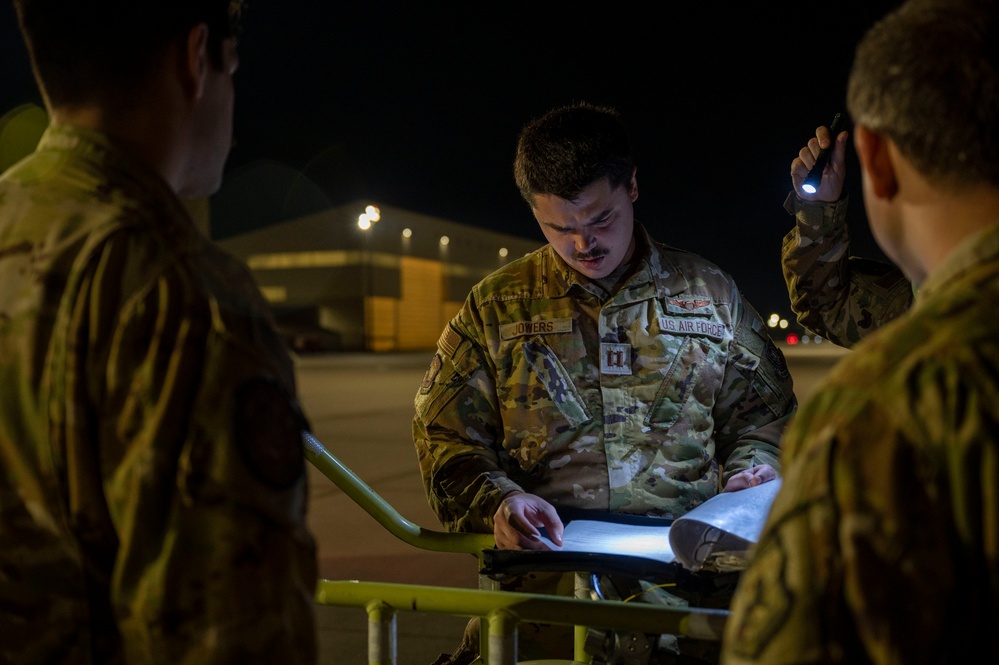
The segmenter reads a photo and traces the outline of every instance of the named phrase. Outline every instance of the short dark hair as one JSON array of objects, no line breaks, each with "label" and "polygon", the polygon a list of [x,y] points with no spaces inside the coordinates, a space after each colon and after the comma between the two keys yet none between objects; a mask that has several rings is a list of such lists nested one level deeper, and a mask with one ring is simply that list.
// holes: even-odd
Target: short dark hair
[{"label": "short dark hair", "polygon": [[986,183],[999,187],[999,33],[996,28],[999,9],[995,0],[909,0],[878,21],[859,42],[848,82],[847,105],[853,122],[886,134],[923,175],[941,184]]},{"label": "short dark hair", "polygon": [[49,102],[55,105],[78,105],[101,95],[128,93],[146,76],[157,58],[169,43],[187,34],[190,29],[200,23],[208,24],[209,50],[214,66],[222,67],[222,41],[239,34],[243,0],[52,0],[14,0],[22,33],[27,45],[35,75]]},{"label": "short dark hair", "polygon": [[533,207],[535,195],[554,195],[567,200],[575,200],[584,189],[601,178],[607,177],[612,188],[629,183],[634,171],[634,160],[627,131],[616,109],[581,102],[557,108],[532,121],[523,128],[519,136],[514,164],[515,181],[524,199]]}]

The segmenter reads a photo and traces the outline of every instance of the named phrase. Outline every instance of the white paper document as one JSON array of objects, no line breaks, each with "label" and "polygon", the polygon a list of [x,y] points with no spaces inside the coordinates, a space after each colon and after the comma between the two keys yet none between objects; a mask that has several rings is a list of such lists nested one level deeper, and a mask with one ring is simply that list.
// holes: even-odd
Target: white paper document
[{"label": "white paper document", "polygon": [[541,539],[551,550],[637,556],[668,563],[677,561],[686,568],[695,571],[706,567],[723,570],[739,569],[743,566],[750,547],[756,543],[781,483],[779,479],[743,490],[718,494],[673,522],[672,526],[662,525],[639,525],[598,520],[574,519],[565,527],[562,546],[558,547],[542,532]]},{"label": "white paper document", "polygon": [[564,530],[562,547],[558,546],[542,534],[541,540],[553,551],[569,551],[638,556],[662,561],[666,563],[672,562],[675,557],[669,541],[670,526],[645,526],[594,520],[577,519],[570,522]]}]

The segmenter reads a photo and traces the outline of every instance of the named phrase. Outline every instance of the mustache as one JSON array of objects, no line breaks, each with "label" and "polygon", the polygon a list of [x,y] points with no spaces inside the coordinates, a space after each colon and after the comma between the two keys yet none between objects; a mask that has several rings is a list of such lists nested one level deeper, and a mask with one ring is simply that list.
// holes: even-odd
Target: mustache
[{"label": "mustache", "polygon": [[597,249],[586,253],[574,253],[573,259],[577,261],[591,260],[600,258],[609,254],[609,249]]}]

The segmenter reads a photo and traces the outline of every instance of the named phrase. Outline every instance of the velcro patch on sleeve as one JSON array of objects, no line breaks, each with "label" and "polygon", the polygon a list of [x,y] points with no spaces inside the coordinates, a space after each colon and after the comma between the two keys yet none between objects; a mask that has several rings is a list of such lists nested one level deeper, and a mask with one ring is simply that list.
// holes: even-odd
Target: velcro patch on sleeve
[{"label": "velcro patch on sleeve", "polygon": [[461,340],[461,338],[455,330],[450,325],[446,325],[438,341],[438,349],[447,357],[453,357]]},{"label": "velcro patch on sleeve", "polygon": [[442,361],[440,353],[435,353],[434,357],[423,378],[420,389],[421,393],[426,394],[432,387],[436,378],[442,367]]}]

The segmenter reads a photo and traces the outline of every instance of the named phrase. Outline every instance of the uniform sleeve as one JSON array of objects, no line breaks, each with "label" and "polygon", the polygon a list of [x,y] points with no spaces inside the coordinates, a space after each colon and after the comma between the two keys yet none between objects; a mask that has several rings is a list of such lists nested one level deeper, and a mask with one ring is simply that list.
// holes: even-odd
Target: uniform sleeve
[{"label": "uniform sleeve", "polygon": [[795,226],[784,238],[781,257],[782,268],[792,307],[799,323],[807,329],[841,346],[849,348],[872,331],[909,309],[913,298],[912,285],[895,266],[879,261],[850,256],[848,228],[846,222],[847,198],[834,204],[805,202],[792,191],[785,202],[785,209],[796,218]]},{"label": "uniform sleeve", "polygon": [[734,297],[737,321],[718,401],[714,412],[717,453],[722,466],[722,485],[726,484],[733,474],[762,464],[770,464],[780,473],[780,439],[797,406],[791,377],[783,354],[770,338],[763,320],[752,306],[736,292]]},{"label": "uniform sleeve", "polygon": [[229,311],[145,242],[122,236],[109,241],[87,285],[75,318],[80,338],[91,344],[87,372],[91,404],[99,405],[100,421],[89,425],[99,433],[99,461],[108,513],[119,540],[113,567],[111,595],[126,660],[149,663],[212,662],[222,663],[254,662],[313,663],[316,656],[314,601],[316,577],[315,545],[305,523],[307,490],[301,434],[306,425],[287,374],[287,355],[258,332],[271,330],[269,322],[254,320],[241,311]]},{"label": "uniform sleeve", "polygon": [[780,490],[770,510],[767,523],[755,548],[748,568],[742,572],[730,609],[723,636],[722,665],[782,665],[814,663],[848,663],[853,661],[827,653],[830,636],[825,634],[824,626],[834,617],[844,620],[841,590],[843,572],[835,532],[835,506],[830,496],[831,474],[829,450],[816,445],[809,455],[788,464]]},{"label": "uniform sleeve", "polygon": [[[786,473],[748,567],[741,575],[723,637],[723,665],[888,662],[972,662],[979,657],[970,653],[994,643],[996,563],[995,539],[988,534],[999,510],[999,497],[992,488],[996,461],[994,441],[982,436],[996,420],[995,400],[975,399],[994,392],[995,377],[978,373],[988,390],[968,389],[975,366],[931,362],[897,381],[914,392],[902,396],[879,385],[858,399],[858,382],[874,380],[863,364],[851,368],[852,379],[816,393],[788,431]],[[941,417],[941,405],[961,404],[959,427]]]},{"label": "uniform sleeve", "polygon": [[426,494],[431,508],[448,531],[492,533],[492,518],[503,497],[522,488],[509,478],[501,463],[498,442],[502,429],[492,364],[483,348],[473,340],[474,333],[467,323],[474,318],[469,300],[461,312],[444,330],[433,359],[416,396],[413,435]]}]

